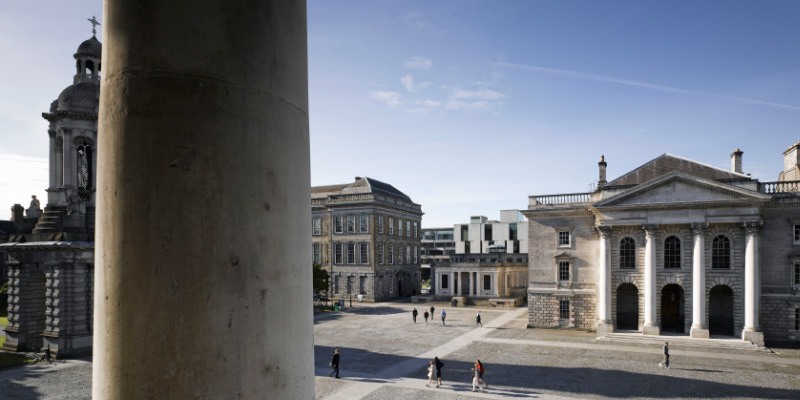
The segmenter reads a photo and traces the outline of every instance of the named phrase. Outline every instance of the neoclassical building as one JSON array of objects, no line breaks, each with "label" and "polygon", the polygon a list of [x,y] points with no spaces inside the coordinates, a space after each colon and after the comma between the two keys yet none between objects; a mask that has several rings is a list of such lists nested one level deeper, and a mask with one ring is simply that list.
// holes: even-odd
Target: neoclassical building
[{"label": "neoclassical building", "polygon": [[765,338],[775,340],[797,340],[800,328],[800,181],[786,179],[795,177],[800,161],[799,141],[784,152],[784,169],[776,182],[761,182],[742,172],[742,152],[737,149],[731,156],[731,170],[726,170],[670,154],[664,154],[610,182],[606,181],[606,163],[601,156],[597,189],[593,192],[530,196],[528,209],[522,213],[529,219],[529,326],[588,329],[603,333],[617,331],[637,331],[651,335],[672,331],[706,339],[711,335],[736,336],[762,345]]},{"label": "neoclassical building", "polygon": [[87,355],[92,349],[94,269],[94,236],[97,124],[100,86],[101,44],[94,35],[79,46],[74,56],[76,68],[73,84],[65,88],[42,116],[49,121],[49,176],[48,199],[43,211],[39,207],[39,200],[34,197],[23,218],[21,205],[12,206],[13,219],[19,229],[16,233],[8,236],[8,243],[0,245],[0,251],[7,251],[9,294],[8,299],[8,324],[5,329],[6,341],[2,348],[14,351],[39,351],[49,347],[56,357]]},{"label": "neoclassical building", "polygon": [[321,264],[330,274],[330,297],[336,299],[354,298],[361,294],[366,301],[378,301],[420,293],[421,212],[421,207],[392,185],[367,177],[356,177],[352,183],[311,187],[312,224],[312,254],[314,263]]}]

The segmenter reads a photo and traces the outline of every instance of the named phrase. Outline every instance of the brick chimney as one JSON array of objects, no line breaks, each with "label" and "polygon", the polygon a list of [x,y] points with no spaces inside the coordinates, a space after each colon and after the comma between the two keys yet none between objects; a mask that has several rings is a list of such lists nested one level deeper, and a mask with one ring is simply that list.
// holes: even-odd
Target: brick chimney
[{"label": "brick chimney", "polygon": [[15,224],[20,225],[24,222],[24,207],[20,204],[14,204],[11,208],[11,212],[12,216],[11,219]]},{"label": "brick chimney", "polygon": [[598,162],[599,172],[599,178],[597,186],[598,190],[607,184],[606,175],[606,170],[607,164],[604,160],[604,155],[601,155],[601,159],[599,163]]},{"label": "brick chimney", "polygon": [[734,172],[742,174],[742,156],[743,152],[738,149],[736,149],[731,155],[731,171]]}]

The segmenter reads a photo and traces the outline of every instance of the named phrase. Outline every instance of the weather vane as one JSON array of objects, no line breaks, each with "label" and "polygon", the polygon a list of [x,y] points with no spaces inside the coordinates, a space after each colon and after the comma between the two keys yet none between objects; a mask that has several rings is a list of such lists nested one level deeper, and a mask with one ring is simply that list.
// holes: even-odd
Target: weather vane
[{"label": "weather vane", "polygon": [[101,25],[96,19],[94,16],[90,19],[86,19],[93,25],[92,33],[93,31],[93,36],[96,36],[96,26]]}]

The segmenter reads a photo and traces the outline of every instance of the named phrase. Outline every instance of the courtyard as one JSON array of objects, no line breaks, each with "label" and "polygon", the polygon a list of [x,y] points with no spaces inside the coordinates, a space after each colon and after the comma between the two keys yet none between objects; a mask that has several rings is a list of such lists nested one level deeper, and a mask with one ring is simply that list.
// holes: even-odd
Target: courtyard
[{"label": "courtyard", "polygon": [[[315,315],[315,382],[317,399],[452,399],[673,398],[723,398],[800,399],[800,350],[776,349],[774,353],[725,349],[709,349],[671,344],[671,370],[659,369],[661,346],[657,344],[598,342],[590,332],[526,329],[527,308],[462,307],[452,308],[446,303],[435,303],[435,315],[426,324],[422,314],[431,304],[392,303],[354,304],[342,311]],[[0,370],[0,399],[89,399],[91,395],[91,359],[77,359]],[[426,366],[437,355],[444,363],[441,388],[426,387]],[[486,366],[487,392],[471,392],[471,367],[477,358]],[[328,378],[330,357],[336,347],[341,351],[340,379]],[[480,309],[484,327],[476,327],[475,315]],[[413,324],[411,312],[415,306],[419,312],[417,323]],[[439,314],[443,308],[447,313],[446,324],[442,324]]]}]

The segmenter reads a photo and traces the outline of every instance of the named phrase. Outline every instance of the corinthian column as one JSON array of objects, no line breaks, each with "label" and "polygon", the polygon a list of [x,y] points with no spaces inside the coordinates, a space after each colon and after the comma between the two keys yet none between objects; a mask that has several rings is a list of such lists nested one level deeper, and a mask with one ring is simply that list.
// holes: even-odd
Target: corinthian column
[{"label": "corinthian column", "polygon": [[615,331],[612,319],[611,321],[610,280],[610,237],[612,230],[612,226],[598,226],[597,229],[600,236],[600,250],[598,267],[597,272],[597,333],[607,333]]},{"label": "corinthian column", "polygon": [[705,299],[705,257],[704,242],[705,238],[704,233],[709,224],[705,223],[693,223],[692,228],[694,241],[693,252],[693,265],[692,269],[693,275],[693,285],[692,292],[693,306],[692,318],[691,337],[698,338],[709,338],[709,332],[705,320],[705,308],[706,304]]},{"label": "corinthian column", "polygon": [[[115,0],[104,2],[103,75],[99,121],[97,231],[94,309],[94,368],[92,399],[310,399],[314,397],[314,368],[310,238],[311,234],[308,116],[306,1],[218,0]],[[73,166],[71,136],[65,137],[65,165]],[[74,172],[65,170],[65,182],[73,183]]]},{"label": "corinthian column", "polygon": [[652,335],[660,335],[660,329],[656,322],[656,269],[655,236],[658,226],[657,224],[647,224],[642,226],[646,233],[645,258],[644,276],[646,280],[644,284],[645,288],[644,321],[642,330],[643,334]]},{"label": "corinthian column", "polygon": [[758,246],[759,248],[759,232],[763,225],[762,221],[744,222],[743,227],[746,233],[745,262],[744,305],[744,327],[742,336],[744,340],[763,345],[764,341],[763,332],[761,332],[759,321],[760,297],[760,272]]}]

